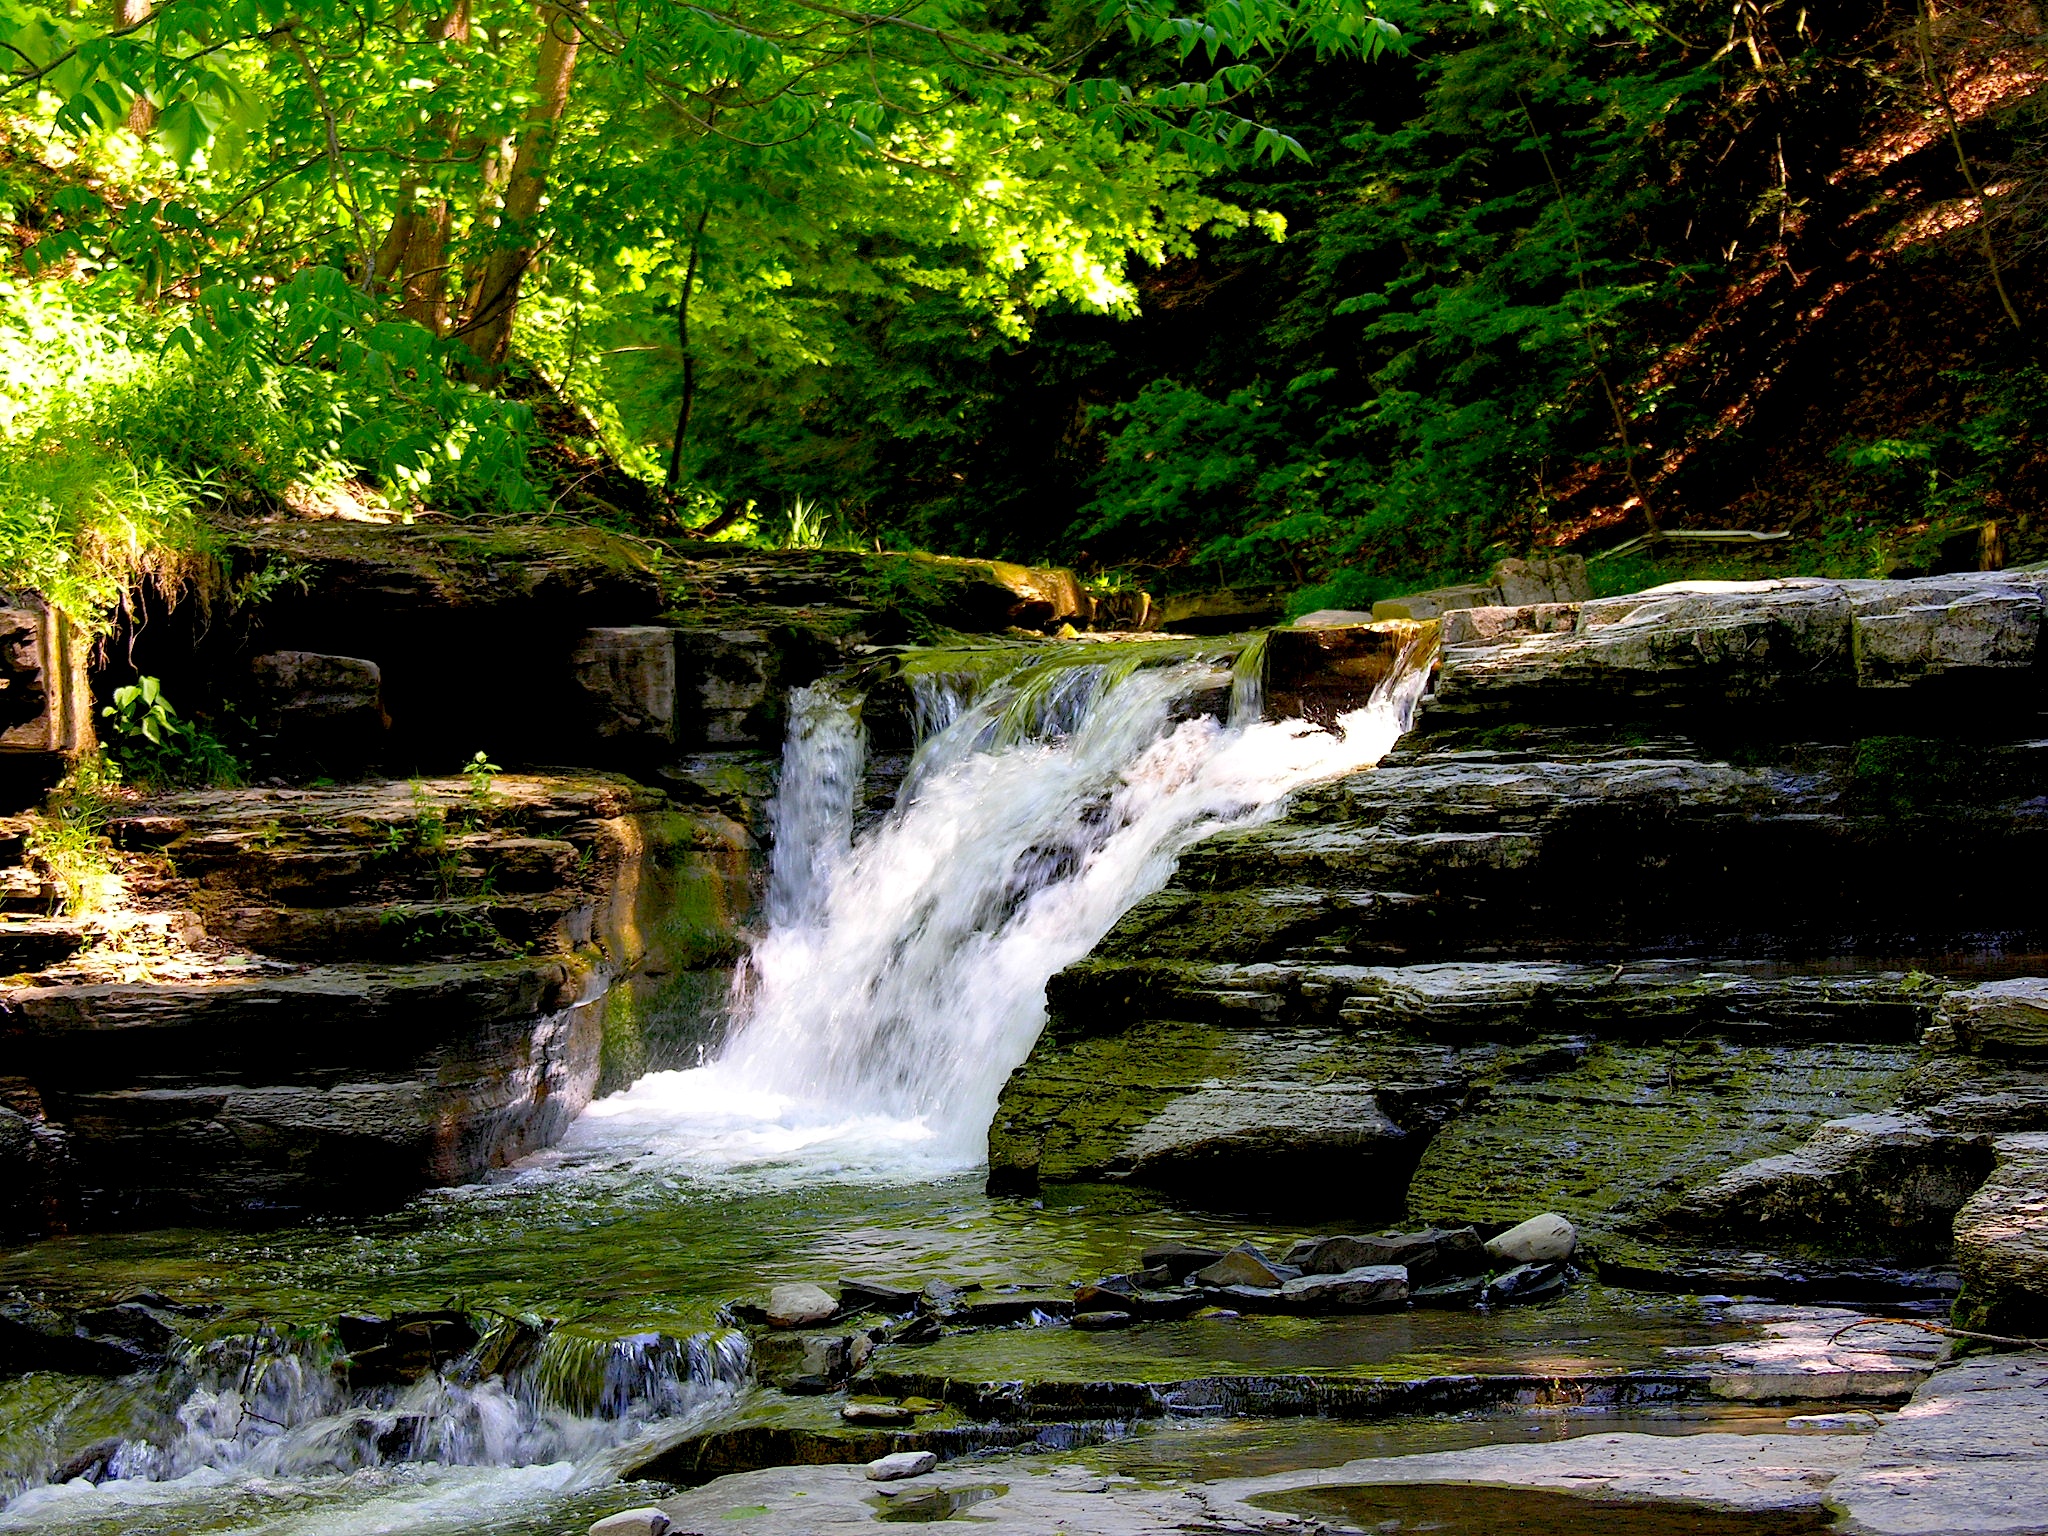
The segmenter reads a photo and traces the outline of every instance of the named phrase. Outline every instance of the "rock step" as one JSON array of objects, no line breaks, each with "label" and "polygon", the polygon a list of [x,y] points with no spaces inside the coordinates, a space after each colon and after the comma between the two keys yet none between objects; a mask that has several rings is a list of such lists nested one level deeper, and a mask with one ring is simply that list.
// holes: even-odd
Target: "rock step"
[{"label": "rock step", "polygon": [[85,936],[82,925],[75,920],[64,918],[31,918],[27,919],[0,919],[0,976],[36,972],[69,959],[82,948]]},{"label": "rock step", "polygon": [[[1885,1106],[1948,986],[1934,978],[1880,970],[1791,975],[1756,965],[1652,963],[1615,968],[1535,963],[1371,967],[1289,962],[1225,965],[1088,960],[1053,979],[1048,1030],[1005,1087],[990,1134],[991,1188],[1014,1193],[1067,1182],[1133,1181],[1218,1209],[1271,1209],[1296,1190],[1328,1216],[1447,1225],[1503,1224],[1548,1207],[1603,1232],[1650,1220],[1726,1168],[1782,1149],[1825,1121]],[[1350,1192],[1351,1209],[1329,1205],[1333,1188]]]},{"label": "rock step", "polygon": [[0,987],[0,1047],[49,1093],[145,1086],[160,1075],[188,1081],[194,1073],[219,1072],[226,1081],[274,1083],[324,1081],[385,1063],[409,1063],[495,1024],[519,1025],[573,1006],[584,990],[587,974],[572,960],[550,957],[409,966],[339,965],[289,971],[285,966],[198,980]]},{"label": "rock step", "polygon": [[1548,961],[1442,962],[1403,966],[1368,966],[1310,960],[1209,964],[1164,960],[1088,959],[1056,975],[1048,987],[1048,1039],[1056,1044],[1122,1028],[1129,1020],[1159,1018],[1261,1029],[1316,1022],[1356,1033],[1397,1028],[1439,1040],[1520,1039],[1559,1029],[1618,1036],[1663,1037],[1709,1027],[1765,1038],[1917,1039],[1949,985],[1929,975],[1875,967],[1803,973],[1756,962],[1644,960],[1601,966]]},{"label": "rock step", "polygon": [[2048,948],[2048,893],[2035,882],[1984,881],[1979,872],[2048,854],[2048,738],[1960,747],[1951,739],[1884,737],[1839,744],[1758,746],[1740,762],[1677,739],[1620,750],[1597,736],[1547,733],[1522,752],[1460,732],[1405,740],[1378,768],[1303,792],[1283,820],[1210,838],[1188,850],[1172,883],[1128,912],[1095,953],[1096,958],[1329,959],[1361,963],[1542,956],[1612,960],[1639,954],[1931,953]]},{"label": "rock step", "polygon": [[566,891],[501,899],[486,896],[324,907],[234,906],[213,910],[205,926],[210,937],[258,954],[303,961],[386,963],[405,960],[506,958],[556,948],[576,935],[563,926],[580,913],[587,920],[591,900]]}]

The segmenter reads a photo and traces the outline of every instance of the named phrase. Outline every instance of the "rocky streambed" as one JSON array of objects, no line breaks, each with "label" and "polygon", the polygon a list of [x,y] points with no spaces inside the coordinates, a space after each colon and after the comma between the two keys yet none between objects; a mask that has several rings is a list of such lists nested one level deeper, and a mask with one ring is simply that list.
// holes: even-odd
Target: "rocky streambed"
[{"label": "rocky streambed", "polygon": [[[2045,1530],[2038,1353],[1951,1354],[1955,1328],[2010,1340],[2048,1331],[2048,909],[2031,871],[2047,831],[2041,574],[2001,573],[1889,583],[1782,582],[1473,608],[1378,628],[1339,614],[1263,641],[1049,640],[1028,634],[1097,617],[1060,581],[993,569],[951,573],[906,617],[897,580],[846,560],[693,563],[682,584],[623,549],[367,549],[353,537],[293,546],[318,601],[188,672],[266,689],[270,783],[128,802],[108,822],[130,898],[118,921],[9,920],[0,1121],[15,1246],[0,1257],[0,1530],[572,1532],[634,1509],[612,1532],[787,1531],[959,1518],[1013,1530]],[[809,992],[820,1017],[883,996],[812,1072],[720,1067],[727,1007],[896,901],[915,946]],[[501,695],[434,711],[456,618],[519,648],[547,706],[489,775],[451,775]],[[1411,731],[1367,772],[1258,717],[1257,699],[1330,726],[1397,675],[1427,686]],[[851,854],[888,828],[937,893],[924,909]],[[931,775],[1003,786],[911,838],[891,805],[946,802]],[[1049,970],[1043,1030],[976,1033],[988,998],[1031,997]],[[955,901],[986,963],[917,970]],[[403,615],[367,673],[337,648],[373,603]],[[1029,761],[1066,773],[1096,741],[1101,759],[1033,822]],[[942,1135],[959,1104],[994,1104],[983,1151]],[[1117,834],[1171,822],[1154,864],[1124,861]],[[906,652],[904,627],[938,617],[969,636]],[[1007,850],[981,884],[943,884],[990,846]],[[461,746],[437,774],[408,775],[414,756]],[[1124,882],[1089,906],[1091,867]]]}]

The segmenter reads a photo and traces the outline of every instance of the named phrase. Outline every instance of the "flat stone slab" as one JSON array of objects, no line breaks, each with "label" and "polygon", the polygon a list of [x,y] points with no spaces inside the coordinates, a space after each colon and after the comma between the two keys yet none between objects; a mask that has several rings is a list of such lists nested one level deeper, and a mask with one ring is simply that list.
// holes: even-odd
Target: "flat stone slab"
[{"label": "flat stone slab", "polygon": [[1828,1491],[1827,1502],[1842,1517],[1837,1530],[1865,1536],[2037,1536],[2048,1531],[2048,1356],[2011,1354],[1973,1359],[1937,1373],[1870,1438],[1862,1464],[1845,1472]]},{"label": "flat stone slab", "polygon": [[1727,1319],[1759,1325],[1763,1337],[1750,1341],[1666,1349],[1673,1358],[1698,1362],[1708,1371],[1708,1393],[1724,1400],[1765,1401],[1899,1398],[1915,1391],[1948,1351],[1942,1338],[1908,1326],[1859,1321],[1861,1314],[1845,1309],[1758,1305],[1728,1307]]},{"label": "flat stone slab", "polygon": [[984,1536],[1179,1536],[1190,1530],[1305,1536],[1318,1527],[1304,1519],[1246,1507],[1225,1521],[1214,1518],[1205,1494],[1197,1488],[1145,1486],[1130,1478],[1101,1476],[1076,1468],[1045,1469],[1007,1460],[945,1470],[894,1488],[871,1483],[858,1467],[782,1467],[722,1478],[661,1505],[674,1533],[701,1536],[816,1536],[820,1531],[869,1529],[883,1516],[905,1521],[959,1519]]},{"label": "flat stone slab", "polygon": [[1210,1485],[1211,1502],[1218,1515],[1258,1512],[1245,1501],[1259,1496],[1309,1488],[1417,1484],[1502,1485],[1572,1493],[1604,1500],[1662,1500],[1740,1511],[1789,1510],[1819,1506],[1832,1483],[1858,1463],[1870,1438],[1862,1435],[1766,1435],[1710,1434],[1674,1436],[1615,1433],[1537,1444],[1489,1446],[1454,1452],[1356,1460],[1334,1468],[1309,1469]]}]

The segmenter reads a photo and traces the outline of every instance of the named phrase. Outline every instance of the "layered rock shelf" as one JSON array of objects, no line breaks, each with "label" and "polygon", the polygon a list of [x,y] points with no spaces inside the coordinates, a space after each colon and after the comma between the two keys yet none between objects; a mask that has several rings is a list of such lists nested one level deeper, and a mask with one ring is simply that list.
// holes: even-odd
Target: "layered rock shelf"
[{"label": "layered rock shelf", "polygon": [[1282,819],[1198,844],[1166,887],[1134,908],[1089,958],[1053,979],[1046,1032],[1006,1089],[989,1140],[992,1191],[1139,1183],[1214,1209],[1277,1209],[1443,1225],[1499,1223],[1546,1205],[1580,1222],[1603,1274],[1641,1284],[1864,1296],[1944,1295],[1966,1281],[1964,1315],[2048,1332],[2042,1181],[2048,897],[2026,871],[2048,851],[2048,733],[2043,733],[2043,574],[1997,573],[1906,581],[1707,584],[1616,599],[1446,611],[1439,666],[1416,728],[1378,768],[1301,794]]}]

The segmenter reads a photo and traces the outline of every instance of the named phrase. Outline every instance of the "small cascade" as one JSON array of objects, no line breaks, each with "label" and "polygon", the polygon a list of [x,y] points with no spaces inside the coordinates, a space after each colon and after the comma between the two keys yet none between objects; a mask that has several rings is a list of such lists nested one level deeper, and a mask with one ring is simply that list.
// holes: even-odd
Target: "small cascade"
[{"label": "small cascade", "polygon": [[234,1334],[208,1341],[146,1391],[130,1383],[109,1384],[104,1403],[83,1391],[61,1409],[87,1423],[117,1411],[127,1427],[66,1466],[16,1466],[0,1492],[0,1530],[92,1528],[94,1519],[176,1501],[176,1490],[286,1480],[302,1490],[328,1487],[341,1498],[368,1473],[401,1478],[450,1468],[551,1469],[543,1481],[550,1493],[612,1481],[617,1453],[658,1427],[665,1433],[728,1409],[751,1372],[748,1346],[740,1333],[587,1338],[513,1318],[488,1329],[469,1353],[413,1381],[353,1387],[333,1335]]},{"label": "small cascade", "polygon": [[[918,1173],[978,1164],[1002,1083],[1029,1051],[1043,1023],[1045,982],[1094,948],[1128,909],[1167,882],[1182,851],[1205,836],[1278,814],[1293,789],[1374,764],[1406,728],[1427,676],[1422,646],[1332,732],[1258,718],[1261,657],[1238,646],[1175,646],[1079,646],[980,670],[907,670],[915,719],[925,732],[890,814],[855,838],[852,811],[861,763],[859,702],[822,687],[796,692],[774,820],[778,838],[768,903],[769,922],[735,984],[735,1028],[721,1057],[699,1070],[654,1074],[591,1108],[568,1139],[568,1154],[664,1155],[711,1173],[773,1168]],[[1193,702],[1228,690],[1233,703],[1227,723]]]}]

